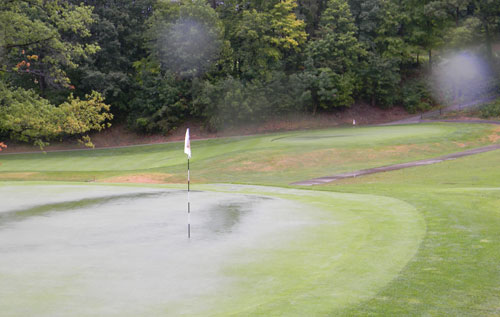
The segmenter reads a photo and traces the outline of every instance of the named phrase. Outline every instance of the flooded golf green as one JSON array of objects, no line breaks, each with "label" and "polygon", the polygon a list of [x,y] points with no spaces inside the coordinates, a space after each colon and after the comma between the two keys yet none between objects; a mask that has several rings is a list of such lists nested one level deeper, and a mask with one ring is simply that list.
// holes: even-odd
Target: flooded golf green
[{"label": "flooded golf green", "polygon": [[[132,316],[142,315],[219,314],[272,312],[275,305],[283,313],[285,306],[308,302],[304,309],[325,298],[332,300],[316,307],[319,311],[363,299],[388,282],[415,252],[421,233],[421,222],[409,206],[401,206],[397,219],[376,220],[381,222],[394,221],[387,232],[382,224],[379,234],[371,232],[380,249],[384,244],[380,239],[392,234],[398,234],[400,241],[391,241],[387,248],[403,243],[405,248],[391,260],[391,265],[381,266],[385,273],[370,282],[372,287],[357,289],[356,280],[365,279],[371,269],[378,270],[377,259],[360,271],[349,263],[363,245],[366,241],[357,240],[354,251],[346,238],[356,239],[356,235],[366,236],[364,221],[358,221],[359,228],[349,228],[354,223],[341,212],[336,213],[323,207],[331,204],[330,193],[312,193],[315,203],[291,199],[298,191],[247,186],[217,185],[210,190],[198,190],[191,193],[192,209],[192,238],[187,238],[186,190],[172,188],[160,188],[78,185],[8,185],[0,186],[0,193],[4,201],[0,210],[0,309],[5,316],[125,315]],[[337,194],[339,211],[350,200],[357,211],[364,204],[345,194]],[[373,212],[386,212],[391,202],[375,200]],[[354,269],[351,280],[343,265]],[[340,278],[344,284],[335,286],[335,278]],[[359,211],[353,218],[364,218]]]}]

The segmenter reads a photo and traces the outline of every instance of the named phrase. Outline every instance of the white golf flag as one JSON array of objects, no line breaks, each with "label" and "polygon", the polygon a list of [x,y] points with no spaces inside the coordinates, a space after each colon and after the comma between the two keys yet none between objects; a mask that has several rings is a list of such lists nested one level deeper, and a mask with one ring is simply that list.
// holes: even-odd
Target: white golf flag
[{"label": "white golf flag", "polygon": [[189,127],[186,132],[185,139],[184,153],[188,155],[188,159],[192,158],[191,157],[191,153],[190,140]]}]

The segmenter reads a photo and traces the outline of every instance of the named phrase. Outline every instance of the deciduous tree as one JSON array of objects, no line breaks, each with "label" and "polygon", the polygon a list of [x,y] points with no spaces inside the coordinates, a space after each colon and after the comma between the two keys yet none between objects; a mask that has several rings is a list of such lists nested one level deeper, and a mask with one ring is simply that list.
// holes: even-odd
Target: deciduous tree
[{"label": "deciduous tree", "polygon": [[93,130],[99,131],[109,126],[109,121],[114,117],[109,112],[110,106],[105,104],[101,95],[96,92],[86,96],[86,100],[82,100],[71,95],[67,101],[56,107],[46,99],[42,98],[32,90],[26,90],[22,88],[10,89],[5,85],[0,83],[0,130],[3,134],[7,134],[11,139],[26,142],[32,142],[42,148],[50,141],[60,137],[73,135],[80,136],[88,146],[92,146],[89,137],[83,134]]},{"label": "deciduous tree", "polygon": [[2,32],[2,50],[5,56],[3,60],[2,71],[9,73],[13,80],[21,76],[27,79],[23,85],[26,87],[38,86],[42,94],[48,86],[72,88],[66,70],[77,67],[77,59],[94,53],[100,48],[93,43],[82,44],[81,39],[90,36],[89,26],[93,23],[92,12],[92,7],[84,5],[74,5],[67,1],[59,0],[48,1],[40,0],[18,0],[16,1],[3,1],[0,5],[0,28]]}]

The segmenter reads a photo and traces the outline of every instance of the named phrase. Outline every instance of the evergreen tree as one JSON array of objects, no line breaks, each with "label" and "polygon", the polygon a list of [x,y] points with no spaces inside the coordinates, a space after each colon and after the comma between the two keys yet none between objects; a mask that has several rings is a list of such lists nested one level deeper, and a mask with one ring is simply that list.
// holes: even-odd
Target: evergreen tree
[{"label": "evergreen tree", "polygon": [[311,40],[308,45],[305,54],[307,59],[306,70],[309,74],[311,94],[313,98],[313,113],[315,113],[318,106],[327,109],[331,107],[350,106],[354,101],[353,97],[356,87],[357,78],[355,70],[360,64],[360,58],[365,55],[365,51],[355,36],[356,28],[348,4],[345,0],[328,0],[326,9],[321,17],[317,37]]},{"label": "evergreen tree", "polygon": [[484,37],[484,42],[486,47],[486,51],[488,56],[491,61],[494,57],[492,45],[497,40],[500,33],[500,2],[496,0],[477,0],[473,3],[475,10],[474,12],[475,14],[481,22],[481,26]]}]

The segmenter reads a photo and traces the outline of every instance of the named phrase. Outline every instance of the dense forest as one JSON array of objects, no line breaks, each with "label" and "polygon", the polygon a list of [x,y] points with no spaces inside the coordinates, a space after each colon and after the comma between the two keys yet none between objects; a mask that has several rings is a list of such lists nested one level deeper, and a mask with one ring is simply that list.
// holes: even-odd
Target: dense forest
[{"label": "dense forest", "polygon": [[[410,112],[426,110],[439,102],[433,92],[433,71],[452,52],[466,52],[483,57],[491,71],[492,87],[497,87],[498,57],[495,48],[500,36],[500,0],[156,0],[3,0],[0,6],[0,138],[45,144],[52,139],[71,135],[84,136],[88,131],[106,128],[110,121],[126,123],[131,129],[148,133],[169,131],[188,119],[196,118],[212,130],[294,112],[318,113],[348,107],[358,100],[380,107],[404,106]],[[451,101],[463,95],[454,86],[444,93]]]}]

